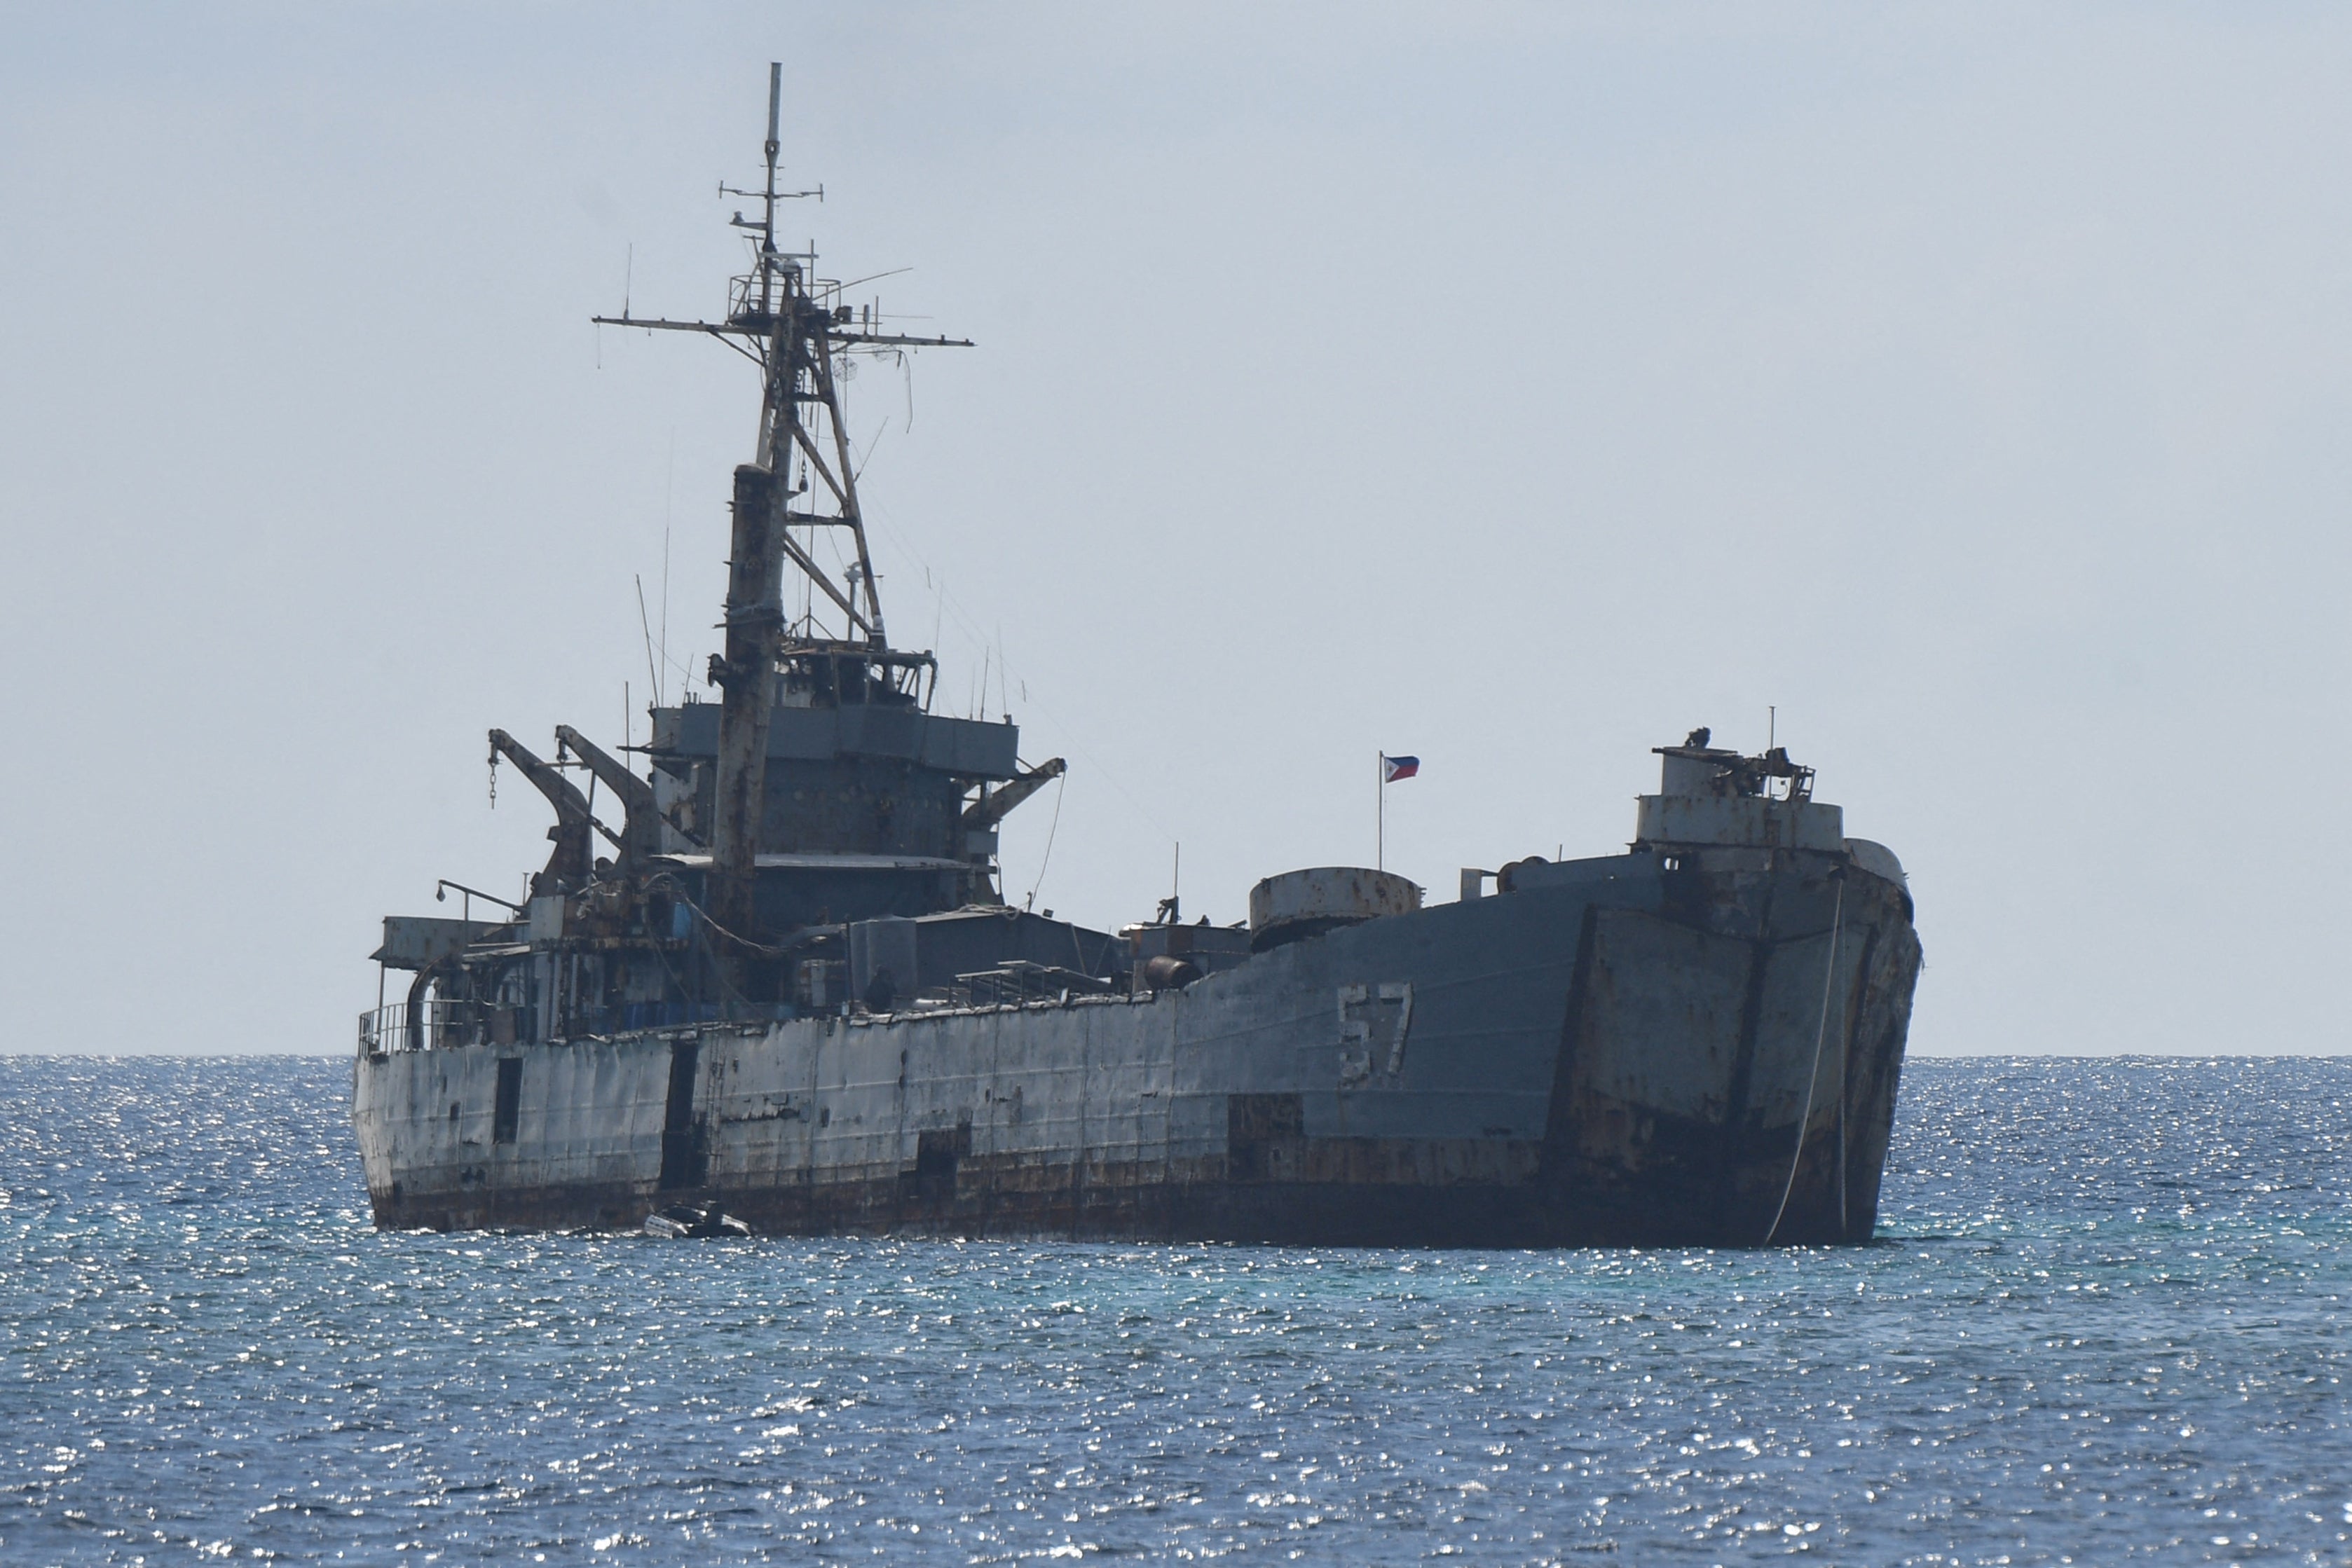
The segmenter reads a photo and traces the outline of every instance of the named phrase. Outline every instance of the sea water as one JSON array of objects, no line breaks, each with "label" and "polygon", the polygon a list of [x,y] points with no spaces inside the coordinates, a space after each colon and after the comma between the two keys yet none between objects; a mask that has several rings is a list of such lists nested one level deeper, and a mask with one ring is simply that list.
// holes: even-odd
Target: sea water
[{"label": "sea water", "polygon": [[1745,1563],[1786,1556],[1852,1564],[2352,1562],[2352,1062],[2315,1060],[1916,1060],[1906,1069],[1878,1245],[1838,1249],[1461,1252],[824,1239],[677,1242],[614,1235],[379,1234],[369,1224],[340,1060],[7,1059],[0,1080],[0,1563],[997,1563],[1097,1557],[1284,1563]]}]

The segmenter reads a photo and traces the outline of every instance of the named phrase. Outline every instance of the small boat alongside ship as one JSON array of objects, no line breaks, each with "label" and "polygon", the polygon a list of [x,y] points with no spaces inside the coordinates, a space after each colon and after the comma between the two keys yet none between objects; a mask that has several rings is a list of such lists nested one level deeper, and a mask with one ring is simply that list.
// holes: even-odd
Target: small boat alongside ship
[{"label": "small boat alongside ship", "polygon": [[489,743],[549,803],[552,851],[524,898],[490,917],[388,916],[375,961],[406,977],[405,995],[361,1016],[352,1113],[379,1226],[644,1228],[654,1234],[906,1234],[1457,1246],[1754,1245],[1864,1241],[1873,1232],[1920,952],[1903,868],[1890,850],[1853,837],[1784,748],[1747,756],[1698,731],[1666,747],[1623,852],[1465,870],[1447,902],[1381,869],[1310,866],[1260,880],[1244,927],[1183,924],[1173,898],[1131,926],[1102,931],[1006,904],[998,884],[998,825],[1065,768],[1021,765],[1016,727],[934,712],[938,662],[886,633],[836,385],[852,355],[964,344],[893,332],[777,241],[779,78],[772,68],[765,188],[747,192],[752,261],[717,320],[609,318],[611,324],[719,338],[759,364],[763,396],[757,448],[734,475],[723,643],[708,674],[717,699],[654,706],[649,744],[619,756],[560,725],[551,761],[500,729]]},{"label": "small boat alongside ship", "polygon": [[714,1207],[699,1207],[690,1205],[675,1205],[652,1211],[644,1220],[641,1228],[647,1236],[662,1239],[747,1239],[752,1234],[747,1224]]}]

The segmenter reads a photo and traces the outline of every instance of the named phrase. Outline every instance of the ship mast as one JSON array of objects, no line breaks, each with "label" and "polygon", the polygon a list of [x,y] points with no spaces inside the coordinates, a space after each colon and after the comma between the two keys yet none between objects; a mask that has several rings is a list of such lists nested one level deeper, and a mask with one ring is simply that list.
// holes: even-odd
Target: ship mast
[{"label": "ship mast", "polygon": [[[814,277],[815,251],[780,251],[776,242],[777,203],[823,195],[823,190],[779,191],[781,64],[771,63],[764,185],[755,192],[720,185],[720,193],[759,202],[756,219],[737,212],[730,223],[753,235],[753,267],[732,281],[729,311],[721,322],[596,317],[597,324],[709,334],[745,355],[761,372],[762,405],[753,460],[736,469],[723,653],[711,657],[709,679],[722,689],[709,900],[713,916],[730,932],[757,938],[753,890],[771,715],[777,703],[780,665],[834,701],[866,700],[869,689],[910,701],[932,657],[893,651],[887,642],[856,488],[856,466],[842,414],[836,381],[851,354],[929,347],[970,347],[969,341],[879,331],[872,314],[842,302],[843,285]],[[782,575],[789,563],[812,590],[805,612],[786,618]],[[839,578],[817,559],[817,539],[831,529],[841,548]]]}]

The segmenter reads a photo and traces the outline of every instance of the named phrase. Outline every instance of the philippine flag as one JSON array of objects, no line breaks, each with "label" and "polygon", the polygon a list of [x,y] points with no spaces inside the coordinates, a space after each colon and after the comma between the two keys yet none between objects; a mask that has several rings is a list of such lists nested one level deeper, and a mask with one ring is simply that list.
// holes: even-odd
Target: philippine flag
[{"label": "philippine flag", "polygon": [[1381,777],[1383,784],[1412,778],[1417,774],[1419,764],[1417,757],[1408,756],[1389,756],[1383,753],[1381,758]]}]

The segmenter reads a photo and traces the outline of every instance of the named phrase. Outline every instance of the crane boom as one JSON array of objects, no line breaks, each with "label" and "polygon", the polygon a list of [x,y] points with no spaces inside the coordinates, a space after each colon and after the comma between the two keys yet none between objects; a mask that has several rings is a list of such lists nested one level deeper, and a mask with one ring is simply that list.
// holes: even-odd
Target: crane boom
[{"label": "crane boom", "polygon": [[961,821],[967,831],[982,831],[992,827],[1049,782],[1066,772],[1066,760],[1056,757],[1015,778],[966,808]]}]

